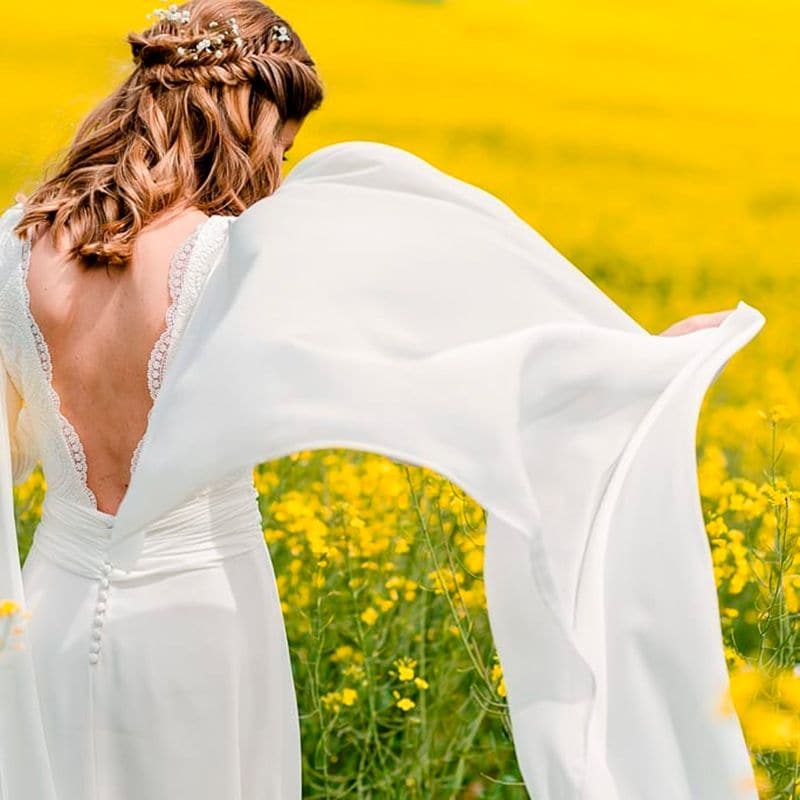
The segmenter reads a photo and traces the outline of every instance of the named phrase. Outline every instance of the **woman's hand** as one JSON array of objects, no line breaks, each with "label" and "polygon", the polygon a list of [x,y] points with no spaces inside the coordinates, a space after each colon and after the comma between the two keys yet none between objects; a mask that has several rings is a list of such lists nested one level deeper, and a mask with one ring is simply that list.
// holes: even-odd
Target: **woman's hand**
[{"label": "woman's hand", "polygon": [[673,336],[687,334],[704,328],[713,327],[717,327],[734,309],[729,310],[694,315],[675,323],[659,334],[662,336]]}]

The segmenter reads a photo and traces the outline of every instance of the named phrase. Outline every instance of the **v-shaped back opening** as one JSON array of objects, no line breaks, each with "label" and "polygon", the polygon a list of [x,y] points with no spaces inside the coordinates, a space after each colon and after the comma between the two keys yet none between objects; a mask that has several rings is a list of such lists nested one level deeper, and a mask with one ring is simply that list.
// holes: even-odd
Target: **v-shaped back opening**
[{"label": "v-shaped back opening", "polygon": [[[170,257],[167,272],[168,302],[164,318],[164,326],[149,351],[146,379],[151,401],[145,420],[145,430],[129,456],[129,484],[137,465],[139,453],[148,433],[149,422],[165,372],[167,357],[174,342],[173,327],[175,316],[189,265],[195,255],[197,244],[206,228],[220,216],[212,215],[199,223],[181,242]],[[28,278],[33,242],[26,238],[22,243],[21,268],[21,279],[24,308],[33,338],[52,409],[58,420],[60,434],[69,456],[79,485],[93,511],[102,516],[110,523],[117,515],[99,508],[96,495],[89,485],[88,475],[89,467],[82,440],[73,424],[62,412],[60,395],[53,386],[53,364],[49,347],[31,308]],[[118,501],[118,508],[127,493],[127,488]]]}]

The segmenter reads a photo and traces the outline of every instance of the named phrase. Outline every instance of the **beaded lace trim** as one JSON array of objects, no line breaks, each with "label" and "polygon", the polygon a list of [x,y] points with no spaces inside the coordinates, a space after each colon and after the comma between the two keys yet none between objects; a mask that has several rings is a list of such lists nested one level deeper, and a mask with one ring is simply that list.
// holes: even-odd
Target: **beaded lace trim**
[{"label": "beaded lace trim", "polygon": [[[172,341],[175,317],[183,284],[183,278],[200,230],[195,230],[176,253],[170,264],[168,272],[168,283],[170,300],[165,316],[165,328],[159,336],[151,350],[147,366],[147,380],[149,393],[154,403],[163,380],[166,357]],[[131,476],[136,468],[146,432],[137,443],[132,454],[130,465]],[[152,406],[147,416],[148,423]]]},{"label": "beaded lace trim", "polygon": [[51,403],[59,421],[65,444],[79,477],[80,486],[92,504],[97,507],[96,497],[87,484],[87,462],[82,442],[74,427],[61,411],[61,401],[52,384],[52,363],[49,349],[38,324],[32,314],[30,306],[30,298],[27,282],[27,277],[30,264],[31,242],[29,237],[23,240],[21,270],[23,304],[39,358],[45,377]]},{"label": "beaded lace trim", "polygon": [[[52,385],[52,361],[48,345],[31,310],[27,281],[32,245],[27,237],[23,242],[21,266],[23,304],[36,349],[45,377],[50,400],[59,422],[65,444],[79,479],[80,486],[94,508],[98,508],[96,497],[87,482],[87,461],[84,448],[76,429],[62,412],[60,397]],[[185,278],[199,235],[209,221],[220,218],[210,217],[197,226],[174,255],[168,268],[168,283],[170,300],[165,316],[165,327],[151,350],[147,367],[147,382],[151,400],[155,400],[164,378],[164,372],[173,338]],[[132,453],[130,471],[132,475],[137,465],[142,446],[147,434],[147,428]],[[222,236],[218,236],[203,249],[200,255],[207,256],[214,252]],[[147,416],[148,423],[153,409],[152,404]]]},{"label": "beaded lace trim", "polygon": [[[186,319],[184,306],[191,304],[197,299],[189,294],[188,302],[182,303],[187,294],[187,284],[193,277],[200,282],[213,264],[213,256],[226,237],[228,217],[214,216],[202,223],[186,243],[177,253],[169,271],[168,282],[171,300],[165,316],[165,328],[153,348],[148,362],[147,381],[153,403],[148,411],[145,432],[137,444],[132,455],[130,471],[132,475],[138,464],[142,447],[148,435],[149,423],[171,354],[173,345]],[[210,236],[204,234],[209,226],[213,230]],[[197,274],[192,274],[190,263]]]},{"label": "beaded lace trim", "polygon": [[168,277],[170,300],[165,316],[165,328],[157,340],[150,354],[147,369],[148,388],[152,399],[155,400],[163,380],[166,357],[172,338],[177,308],[183,285],[183,279],[198,233],[196,231],[185,244],[179,250],[170,266]]}]

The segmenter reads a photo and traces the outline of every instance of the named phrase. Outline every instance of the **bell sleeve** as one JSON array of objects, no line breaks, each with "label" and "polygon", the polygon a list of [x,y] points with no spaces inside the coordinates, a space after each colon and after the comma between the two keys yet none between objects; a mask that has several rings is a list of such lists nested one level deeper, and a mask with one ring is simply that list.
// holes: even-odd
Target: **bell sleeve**
[{"label": "bell sleeve", "polygon": [[[15,798],[40,798],[44,800],[57,800],[43,726],[30,647],[23,623],[21,634],[7,636],[0,646],[0,772],[0,796],[5,800]],[[0,364],[0,484],[0,601],[11,601],[17,605],[20,614],[26,611],[16,532],[13,489],[15,478],[25,479],[32,457],[15,443],[12,436],[20,409],[19,396],[11,385],[4,365]]]},{"label": "bell sleeve", "polygon": [[716,373],[760,330],[765,318],[744,302],[718,327],[671,338],[651,335],[502,201],[397,147],[359,141],[330,145],[301,160],[278,189],[232,222],[225,250],[212,270],[179,342],[152,413],[136,472],[112,526],[111,560],[118,569],[134,571],[147,524],[229,472],[302,449],[341,447],[369,451],[433,469],[456,482],[488,511],[485,581],[489,620],[504,671],[516,753],[526,787],[539,800],[757,800],[751,764],[738,719],[715,713],[728,684],[713,571],[697,486],[695,439],[700,404]]}]

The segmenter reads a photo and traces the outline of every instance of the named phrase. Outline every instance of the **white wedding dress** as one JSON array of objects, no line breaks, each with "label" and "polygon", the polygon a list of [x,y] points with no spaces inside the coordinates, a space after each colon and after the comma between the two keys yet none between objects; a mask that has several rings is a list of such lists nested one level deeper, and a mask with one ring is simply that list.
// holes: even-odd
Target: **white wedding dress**
[{"label": "white wedding dress", "polygon": [[[728,684],[711,558],[697,488],[695,430],[703,396],[722,367],[764,325],[763,315],[743,302],[720,326],[675,338],[650,335],[502,201],[399,148],[358,140],[322,147],[298,163],[277,190],[235,219],[213,217],[203,225],[186,264],[164,369],[154,366],[154,403],[127,492],[114,518],[97,511],[85,487],[82,451],[49,390],[47,352],[27,316],[23,281],[25,246],[8,233],[18,209],[6,211],[0,233],[0,348],[10,384],[26,402],[18,414],[12,397],[0,419],[0,594],[32,610],[22,651],[0,652],[0,797],[4,800],[236,800],[298,800],[300,763],[297,718],[285,636],[250,479],[253,464],[306,448],[352,447],[431,467],[460,485],[487,509],[485,585],[491,628],[503,667],[516,752],[525,783],[535,800],[757,800],[752,768],[738,718],[717,713]],[[49,483],[44,515],[22,577],[17,558],[11,487],[39,455]]]},{"label": "white wedding dress", "polygon": [[[274,574],[263,537],[252,468],[238,469],[149,525],[137,570],[120,575],[107,560],[112,515],[100,510],[86,480],[87,464],[79,436],[59,409],[59,400],[52,387],[49,350],[29,307],[26,278],[30,247],[8,236],[8,226],[22,214],[18,205],[3,216],[0,340],[10,379],[9,390],[26,399],[17,420],[13,464],[15,481],[23,481],[40,457],[48,484],[42,514],[22,574],[27,607],[32,613],[27,629],[58,800],[222,800],[258,800],[300,797],[299,727],[288,650]],[[176,252],[168,269],[171,299],[164,332],[151,352],[147,377],[152,399],[156,397],[176,343],[207,276],[218,259],[232,218],[212,217],[201,224]],[[2,800],[28,800],[8,789]],[[138,446],[131,462],[135,471]]]}]

